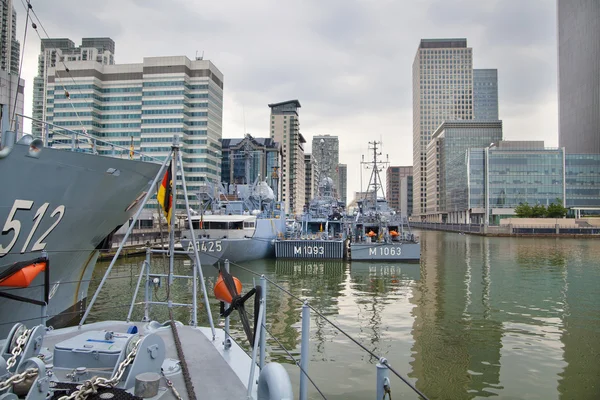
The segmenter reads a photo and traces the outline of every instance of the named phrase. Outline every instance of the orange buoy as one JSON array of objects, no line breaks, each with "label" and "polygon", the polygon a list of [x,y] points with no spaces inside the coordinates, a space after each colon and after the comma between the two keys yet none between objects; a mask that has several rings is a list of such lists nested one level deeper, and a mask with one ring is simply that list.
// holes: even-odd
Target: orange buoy
[{"label": "orange buoy", "polygon": [[[226,285],[221,273],[220,273],[216,283],[214,287],[214,293],[217,300],[222,301],[228,303],[232,303],[233,298]],[[236,289],[238,294],[241,294],[242,289],[242,285],[239,279],[235,277],[233,277]]]},{"label": "orange buoy", "polygon": [[13,287],[24,288],[28,287],[38,274],[46,270],[46,262],[42,262],[38,263],[35,263],[24,267],[7,277],[1,280],[0,281],[0,287]]},{"label": "orange buoy", "polygon": [[397,231],[393,230],[391,230],[390,233],[391,236],[395,237],[399,235],[399,233]]}]

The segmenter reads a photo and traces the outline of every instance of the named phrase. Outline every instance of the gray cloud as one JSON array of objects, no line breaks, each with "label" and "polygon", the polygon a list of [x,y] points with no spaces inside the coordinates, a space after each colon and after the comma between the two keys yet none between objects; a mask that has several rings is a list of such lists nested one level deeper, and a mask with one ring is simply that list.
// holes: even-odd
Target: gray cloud
[{"label": "gray cloud", "polygon": [[[78,44],[83,36],[110,36],[116,41],[116,58],[118,62],[140,62],[144,56],[175,55],[195,56],[196,51],[203,52],[225,75],[224,137],[239,137],[246,131],[258,136],[268,136],[268,103],[298,98],[301,102],[301,128],[308,141],[316,134],[335,134],[340,137],[341,161],[348,164],[349,176],[358,176],[360,155],[366,152],[367,141],[381,138],[393,164],[412,165],[412,64],[420,38],[451,37],[466,37],[474,50],[475,68],[498,68],[500,84],[500,114],[505,123],[505,136],[509,138],[533,137],[555,143],[557,130],[555,105],[556,83],[555,3],[547,0],[479,0],[373,1],[349,0],[286,2],[272,0],[211,2],[146,0],[107,0],[100,2],[88,0],[31,1],[51,37],[69,37]],[[26,44],[24,76],[27,82],[26,104],[31,102],[32,78],[36,74],[39,40],[30,33]],[[25,10],[16,1],[19,34],[22,38]],[[358,190],[360,184],[353,180],[349,185],[350,190]],[[539,125],[543,118],[543,132],[533,132]]]}]

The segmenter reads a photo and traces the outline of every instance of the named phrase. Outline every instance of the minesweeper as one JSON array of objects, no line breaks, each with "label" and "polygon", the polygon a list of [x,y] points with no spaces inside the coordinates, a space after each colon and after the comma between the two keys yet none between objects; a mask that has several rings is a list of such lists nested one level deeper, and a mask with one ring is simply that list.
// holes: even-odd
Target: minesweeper
[{"label": "minesweeper", "polygon": [[[142,195],[149,190],[149,183],[159,168],[160,164],[45,147],[41,139],[26,135],[16,142],[16,133],[6,130],[2,133],[2,146],[0,152],[0,171],[3,187],[0,191],[0,221],[2,232],[0,239],[0,335],[6,335],[16,321],[28,321],[28,325],[47,324],[58,328],[78,319],[85,307],[89,283],[99,253],[98,249],[106,238],[130,218],[137,209]],[[9,126],[6,118],[2,126]]]}]

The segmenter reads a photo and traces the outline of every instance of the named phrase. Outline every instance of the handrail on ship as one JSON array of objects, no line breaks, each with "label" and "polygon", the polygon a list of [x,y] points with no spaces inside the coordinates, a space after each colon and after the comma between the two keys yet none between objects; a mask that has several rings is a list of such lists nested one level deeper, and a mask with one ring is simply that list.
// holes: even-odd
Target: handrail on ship
[{"label": "handrail on ship", "polygon": [[[265,274],[260,274],[237,263],[226,260],[225,263],[228,266],[234,266],[260,278],[274,286],[279,290],[289,296],[303,305],[302,321],[303,319],[301,337],[309,337],[311,332],[304,332],[305,328],[304,319],[309,313],[305,314],[304,309],[309,309],[314,312],[336,330],[341,333],[349,339],[356,345],[372,357],[378,360],[377,371],[377,376],[378,394],[380,389],[383,389],[383,385],[387,385],[385,393],[388,389],[391,397],[391,388],[388,380],[383,371],[386,369],[390,371],[405,384],[424,400],[429,398],[391,366],[387,359],[376,354],[365,346],[339,326],[326,317],[323,313],[311,305],[308,300],[298,297],[272,279],[268,278]],[[285,348],[279,340],[269,331],[265,325],[265,317],[260,324],[261,336],[265,332],[278,343],[283,350],[295,363],[301,372],[300,390],[301,394],[300,399],[306,398],[302,394],[302,377],[306,377],[312,384],[321,396],[326,399],[325,395],[308,374],[306,370],[307,364],[302,363],[302,360],[307,360],[309,356],[304,351],[304,345],[301,345],[301,352],[300,363],[295,359],[289,350]],[[264,350],[261,346],[261,365],[264,359]],[[265,286],[263,286],[264,297],[267,291]]]},{"label": "handrail on ship", "polygon": [[[130,148],[112,143],[109,141],[98,138],[86,133],[76,131],[48,122],[28,116],[21,114],[17,113],[16,115],[26,119],[28,119],[41,125],[50,126],[70,133],[70,135],[61,132],[57,132],[53,130],[52,133],[63,136],[69,138],[73,138],[75,135],[84,137],[89,139],[96,143],[102,143],[111,147],[130,152],[132,148]],[[133,150],[133,153],[140,155],[144,159],[149,159],[155,162],[162,162],[163,160],[146,154],[139,151]],[[46,139],[45,146],[47,143],[47,135]]]}]

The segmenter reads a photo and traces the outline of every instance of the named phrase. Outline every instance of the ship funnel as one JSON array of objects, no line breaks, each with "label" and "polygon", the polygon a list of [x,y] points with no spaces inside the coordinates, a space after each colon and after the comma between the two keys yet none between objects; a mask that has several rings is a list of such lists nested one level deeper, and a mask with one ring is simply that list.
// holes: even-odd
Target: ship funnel
[{"label": "ship funnel", "polygon": [[2,139],[2,147],[0,151],[0,159],[7,157],[10,153],[15,143],[16,136],[16,132],[8,131],[8,130],[3,132]]}]

